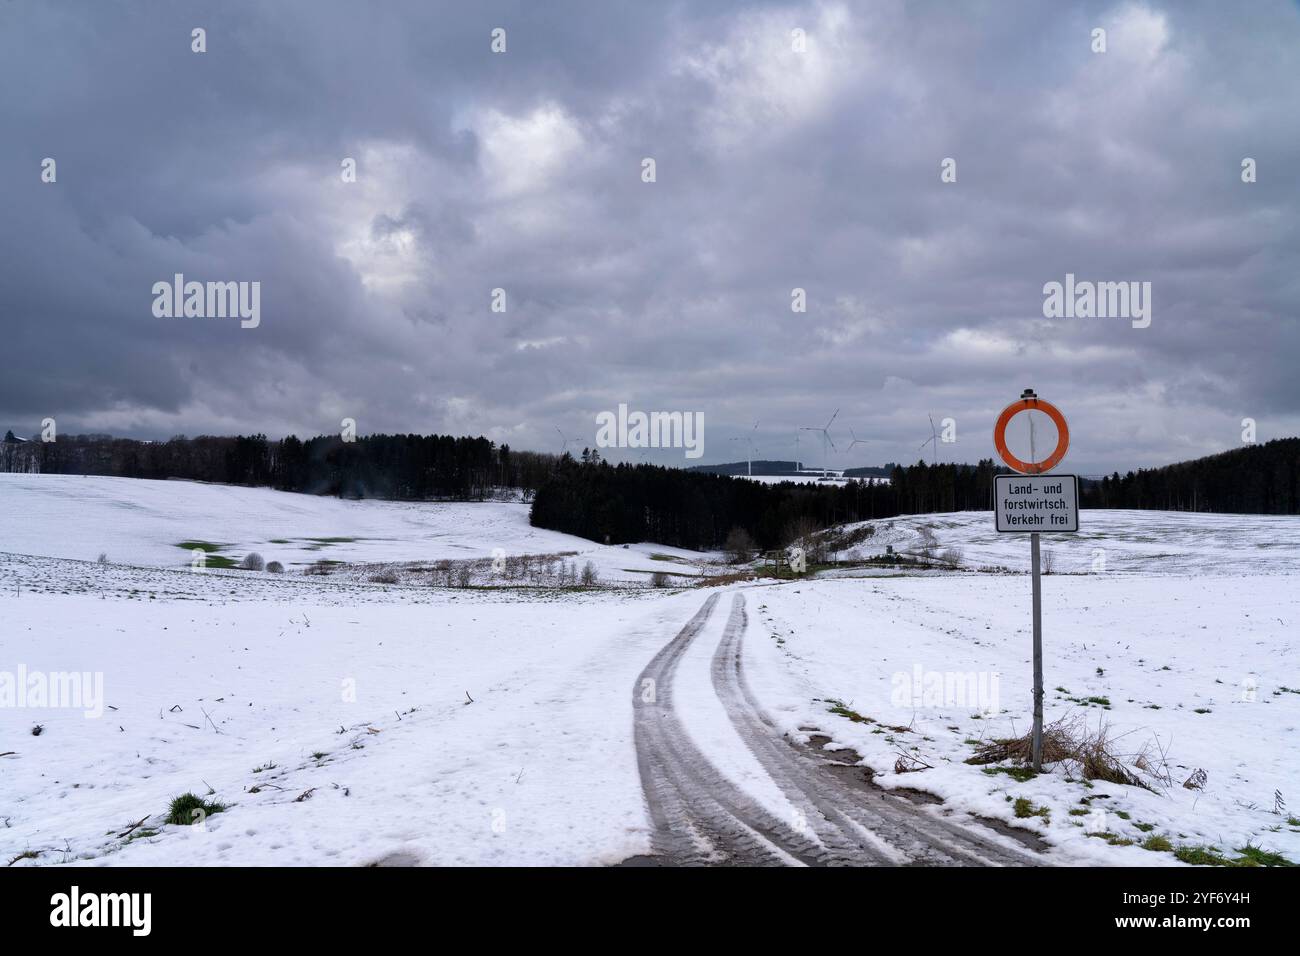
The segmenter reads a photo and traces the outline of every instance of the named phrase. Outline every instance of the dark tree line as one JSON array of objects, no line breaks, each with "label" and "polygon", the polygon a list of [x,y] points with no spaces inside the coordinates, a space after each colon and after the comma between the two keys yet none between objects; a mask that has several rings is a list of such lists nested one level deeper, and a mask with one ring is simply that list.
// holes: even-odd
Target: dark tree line
[{"label": "dark tree line", "polygon": [[556,455],[513,451],[506,445],[497,446],[487,439],[433,435],[368,435],[347,443],[337,436],[320,436],[303,441],[294,436],[273,442],[262,435],[227,437],[176,437],[164,442],[150,442],[99,435],[62,436],[52,442],[0,442],[0,471],[93,475],[161,479],[179,478],[353,498],[372,497],[410,500],[483,498],[499,486],[534,490],[552,475]]},{"label": "dark tree line", "polygon": [[[744,479],[649,465],[611,465],[589,450],[581,458],[512,450],[481,437],[370,435],[346,443],[338,436],[270,441],[265,435],[185,438],[151,442],[96,435],[64,436],[53,442],[19,441],[10,432],[0,444],[0,471],[99,475],[157,479],[180,478],[354,498],[371,497],[413,500],[484,498],[497,486],[535,491],[532,524],[614,544],[645,541],[696,549],[720,549],[733,527],[745,530],[762,549],[785,546],[794,534],[841,523],[911,514],[991,509],[993,475],[1006,472],[987,458],[974,465],[924,463],[892,467],[889,482],[869,480],[843,486],[787,483],[768,485]],[[1300,438],[1289,438],[1172,465],[1082,482],[1082,507],[1276,514],[1300,514]]]},{"label": "dark tree line", "polygon": [[1246,447],[1186,462],[1128,473],[1121,478],[1118,472],[1097,482],[1088,482],[1082,493],[1084,507],[1265,514],[1300,514],[1300,438],[1286,438]]},{"label": "dark tree line", "polygon": [[[803,533],[841,523],[914,514],[991,510],[993,477],[1010,472],[986,458],[975,465],[919,463],[893,467],[888,483],[870,481],[843,486],[787,483],[767,485],[739,478],[651,466],[576,461],[565,456],[551,479],[538,489],[532,508],[532,524],[614,544],[647,541],[693,549],[722,549],[732,528],[744,529],[761,549],[780,548]],[[1184,463],[1081,482],[1081,507],[1270,514],[1300,514],[1300,437],[1274,441]]]},{"label": "dark tree line", "polygon": [[921,512],[990,508],[993,461],[982,461],[978,466],[922,463],[907,468],[895,467],[890,483],[871,480],[844,485],[783,483],[770,485],[739,478],[653,466],[577,461],[565,456],[551,479],[537,490],[530,520],[537,526],[612,543],[647,541],[697,550],[722,548],[731,529],[744,529],[761,549],[780,548],[807,531],[842,523]]}]

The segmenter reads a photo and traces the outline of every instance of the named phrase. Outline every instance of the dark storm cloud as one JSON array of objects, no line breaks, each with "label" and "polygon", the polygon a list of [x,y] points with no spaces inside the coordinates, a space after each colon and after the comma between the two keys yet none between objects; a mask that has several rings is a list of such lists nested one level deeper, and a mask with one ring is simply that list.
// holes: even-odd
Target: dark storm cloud
[{"label": "dark storm cloud", "polygon": [[[0,240],[0,426],[31,433],[51,414],[62,428],[161,437],[178,432],[325,433],[352,416],[363,430],[480,432],[518,447],[554,448],[554,426],[593,442],[596,412],[617,407],[703,411],[707,461],[736,457],[730,439],[757,422],[762,455],[793,457],[796,428],[839,417],[873,442],[832,465],[917,459],[929,415],[956,420],[958,443],[940,454],[963,461],[990,455],[993,416],[1028,383],[1065,408],[1075,430],[1071,465],[1085,472],[1186,458],[1234,445],[1244,416],[1258,419],[1261,439],[1300,431],[1297,198],[1300,17],[1293,4],[1000,4],[979,8],[939,4],[305,3],[0,4],[0,196],[7,221]],[[1121,319],[1044,319],[1042,285],[1070,272],[1082,279],[1151,281],[1155,315],[1146,330]],[[261,281],[262,323],[254,330],[223,319],[155,319],[150,288],[180,272],[190,279]],[[1244,156],[1258,160],[1259,183],[1240,182]],[[958,182],[939,183],[942,158],[957,159]],[[208,53],[190,52],[191,28],[206,28]],[[492,28],[507,29],[507,53],[489,52]],[[40,161],[57,159],[58,183],[40,182]],[[1090,52],[1090,30],[1107,29],[1107,53]],[[808,312],[790,312],[792,288],[807,289]],[[657,160],[657,183],[640,182],[642,157]],[[357,182],[340,181],[342,158],[357,159]],[[807,30],[807,52],[791,51],[793,27]],[[506,290],[507,312],[490,311],[494,288]]]}]

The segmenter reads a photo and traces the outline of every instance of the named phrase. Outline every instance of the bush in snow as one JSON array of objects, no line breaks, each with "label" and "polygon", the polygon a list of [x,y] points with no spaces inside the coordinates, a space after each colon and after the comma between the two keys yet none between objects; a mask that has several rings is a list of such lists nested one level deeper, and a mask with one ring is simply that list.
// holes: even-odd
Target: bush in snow
[{"label": "bush in snow", "polygon": [[581,573],[581,584],[588,586],[598,583],[598,575],[594,562],[588,561],[584,566]]},{"label": "bush in snow", "polygon": [[651,577],[651,583],[653,588],[665,588],[669,586],[669,577],[667,573],[662,571],[655,571]]},{"label": "bush in snow", "polygon": [[201,823],[208,816],[224,811],[226,806],[215,802],[210,803],[191,793],[187,792],[175,798],[171,801],[165,822],[169,824],[186,826]]},{"label": "bush in snow", "polygon": [[740,564],[750,560],[755,547],[753,539],[745,529],[738,527],[733,527],[728,534],[725,543],[724,548],[727,553],[729,562],[733,564]]},{"label": "bush in snow", "polygon": [[242,570],[263,571],[265,566],[263,558],[257,552],[250,552],[241,562],[239,566]]},{"label": "bush in snow", "polygon": [[272,561],[267,563],[265,570],[271,573],[282,573],[284,570],[283,565],[277,561]]}]

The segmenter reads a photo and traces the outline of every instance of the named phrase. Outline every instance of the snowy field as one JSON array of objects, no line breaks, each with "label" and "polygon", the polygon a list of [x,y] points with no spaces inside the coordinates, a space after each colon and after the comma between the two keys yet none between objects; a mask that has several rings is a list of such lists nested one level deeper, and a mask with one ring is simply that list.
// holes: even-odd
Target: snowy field
[{"label": "snowy field", "polygon": [[[651,833],[632,735],[639,673],[716,588],[646,588],[648,573],[667,569],[694,576],[716,569],[716,558],[645,544],[624,550],[528,527],[526,505],[353,502],[184,482],[0,474],[0,856],[14,865],[611,864],[649,852]],[[1066,768],[1021,781],[1008,764],[965,764],[982,743],[1028,730],[1031,675],[1026,537],[993,533],[991,515],[958,514],[877,521],[856,556],[932,546],[961,550],[966,571],[866,574],[848,570],[820,580],[746,583],[745,665],[755,692],[781,728],[804,740],[815,732],[857,753],[880,786],[933,793],[947,814],[973,814],[1041,837],[1048,864],[1179,865],[1172,852],[1140,848],[1155,836],[1175,847],[1261,848],[1300,862],[1300,658],[1295,637],[1300,616],[1300,523],[1293,518],[1084,511],[1080,535],[1047,541],[1058,571],[1044,580],[1047,718],[1107,730],[1120,757],[1150,770],[1151,789],[1070,778]],[[599,589],[396,587],[311,577],[301,569],[323,556],[346,562],[490,556],[496,547],[512,553],[571,553],[600,567]],[[784,820],[792,809],[740,738],[710,685],[709,667],[726,615],[716,614],[684,657],[673,690],[693,741],[726,778]],[[4,675],[92,674],[78,707],[4,702]],[[184,541],[209,541],[233,558],[253,549],[288,566],[284,575],[189,569]],[[227,806],[196,828],[164,824],[167,801],[186,790]],[[1181,784],[1203,770],[1201,789]]]},{"label": "snowy field", "polygon": [[210,553],[238,561],[252,551],[291,570],[322,560],[349,562],[433,561],[491,558],[498,549],[506,554],[572,553],[570,560],[594,562],[603,579],[644,583],[655,570],[695,576],[714,557],[665,547],[605,547],[581,538],[529,526],[527,504],[514,502],[412,503],[369,500],[352,501],[217,484],[52,475],[0,474],[0,551],[94,561],[103,552],[112,563],[188,569],[194,543],[213,546]]}]

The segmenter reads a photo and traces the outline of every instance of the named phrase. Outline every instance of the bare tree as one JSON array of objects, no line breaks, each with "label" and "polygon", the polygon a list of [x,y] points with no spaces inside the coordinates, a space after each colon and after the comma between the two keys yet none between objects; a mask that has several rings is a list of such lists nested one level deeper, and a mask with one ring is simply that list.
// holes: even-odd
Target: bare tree
[{"label": "bare tree", "polygon": [[751,559],[755,546],[754,542],[748,531],[740,527],[733,527],[728,534],[724,546],[730,564],[739,564],[747,562]]}]

